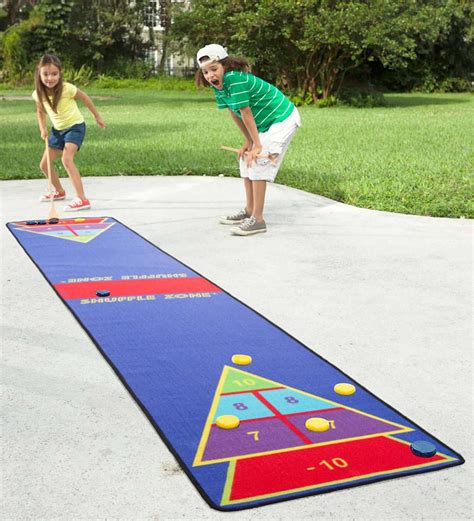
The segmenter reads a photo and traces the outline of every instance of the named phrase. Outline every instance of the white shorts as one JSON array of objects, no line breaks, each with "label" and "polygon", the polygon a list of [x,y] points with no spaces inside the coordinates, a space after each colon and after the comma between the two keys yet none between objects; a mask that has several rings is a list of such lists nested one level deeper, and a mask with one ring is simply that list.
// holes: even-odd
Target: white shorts
[{"label": "white shorts", "polygon": [[244,159],[241,159],[239,163],[241,178],[248,178],[253,181],[261,180],[273,182],[275,179],[288,147],[296,131],[302,125],[298,111],[295,107],[292,113],[284,121],[274,124],[265,132],[259,134],[260,139],[262,146],[262,155],[272,155],[275,159],[272,161],[266,158],[258,158],[253,162],[251,167],[247,167]]}]

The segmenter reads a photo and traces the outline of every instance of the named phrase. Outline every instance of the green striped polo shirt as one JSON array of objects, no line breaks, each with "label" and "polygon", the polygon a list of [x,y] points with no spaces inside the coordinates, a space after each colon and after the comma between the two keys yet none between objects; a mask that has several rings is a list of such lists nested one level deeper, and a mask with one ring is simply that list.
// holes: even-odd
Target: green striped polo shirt
[{"label": "green striped polo shirt", "polygon": [[279,89],[250,73],[238,71],[229,71],[224,74],[223,89],[219,90],[213,87],[218,108],[222,109],[227,108],[231,109],[241,120],[241,115],[239,109],[245,107],[250,107],[258,130],[260,132],[266,132],[272,124],[285,120],[293,111],[294,105]]}]

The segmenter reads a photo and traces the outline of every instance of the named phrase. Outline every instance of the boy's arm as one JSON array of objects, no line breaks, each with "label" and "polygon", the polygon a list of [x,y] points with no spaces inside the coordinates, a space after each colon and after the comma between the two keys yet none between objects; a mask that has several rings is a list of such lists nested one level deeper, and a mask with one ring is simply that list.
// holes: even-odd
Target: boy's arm
[{"label": "boy's arm", "polygon": [[247,141],[251,146],[253,142],[252,138],[243,122],[231,109],[228,109],[231,116],[233,120],[239,128],[244,135]]},{"label": "boy's arm", "polygon": [[253,142],[251,137],[247,129],[241,119],[230,109],[228,109],[231,116],[233,120],[240,130],[246,139],[245,143],[241,147],[239,151],[237,159],[239,160],[243,158],[246,152],[250,151],[252,148]]},{"label": "boy's arm", "polygon": [[37,102],[36,105],[36,115],[40,131],[40,134],[42,139],[46,139],[48,136],[48,131],[46,127],[46,116],[43,108],[41,104],[42,103]]},{"label": "boy's arm", "polygon": [[78,89],[77,90],[76,94],[73,98],[78,99],[84,103],[84,104],[93,115],[99,127],[104,128],[106,127],[105,123],[99,113],[91,99],[88,95]]},{"label": "boy's arm", "polygon": [[262,147],[259,136],[258,130],[250,107],[248,106],[240,109],[240,112],[242,116],[242,123],[245,127],[248,134],[251,138],[253,145],[246,157],[247,167],[250,167],[252,163],[262,151]]},{"label": "boy's arm", "polygon": [[[262,149],[257,129],[250,107],[247,107],[240,109],[242,116],[241,120],[233,111],[229,109],[232,118],[243,134],[246,139],[246,143],[241,147],[238,158],[243,158],[244,154],[248,153],[247,158],[247,163],[249,167],[256,156]],[[255,149],[259,151],[255,153],[255,157],[253,153],[251,154]],[[250,159],[250,154],[253,157]]]}]

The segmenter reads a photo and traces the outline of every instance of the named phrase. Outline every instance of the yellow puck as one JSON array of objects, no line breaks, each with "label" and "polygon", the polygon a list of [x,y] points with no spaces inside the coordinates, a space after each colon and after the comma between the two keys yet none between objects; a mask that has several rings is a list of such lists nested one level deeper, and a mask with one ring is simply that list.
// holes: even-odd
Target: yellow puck
[{"label": "yellow puck", "polygon": [[356,389],[354,385],[346,383],[339,383],[334,386],[334,390],[337,394],[344,395],[351,395],[355,393]]},{"label": "yellow puck", "polygon": [[323,432],[327,431],[330,427],[329,421],[323,418],[309,418],[305,423],[305,427],[309,430],[315,432]]},{"label": "yellow puck", "polygon": [[219,416],[216,420],[216,425],[219,427],[223,429],[233,429],[239,426],[240,422],[239,418],[237,416],[231,415],[221,415],[223,416]]},{"label": "yellow puck", "polygon": [[84,218],[76,218],[75,217],[74,222],[84,222],[87,220]]},{"label": "yellow puck", "polygon": [[249,365],[252,361],[252,357],[248,355],[238,354],[236,354],[232,356],[232,362],[237,365]]}]

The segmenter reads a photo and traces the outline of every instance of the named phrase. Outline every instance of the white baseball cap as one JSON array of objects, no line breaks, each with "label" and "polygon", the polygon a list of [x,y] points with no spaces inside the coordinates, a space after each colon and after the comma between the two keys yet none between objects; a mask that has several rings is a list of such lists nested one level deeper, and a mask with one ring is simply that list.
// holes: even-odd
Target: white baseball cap
[{"label": "white baseball cap", "polygon": [[[226,49],[222,46],[218,44],[210,44],[205,46],[198,51],[196,59],[200,67],[214,61],[220,61],[228,56]],[[205,61],[206,62],[201,63],[201,59],[206,57],[210,58]]]}]

